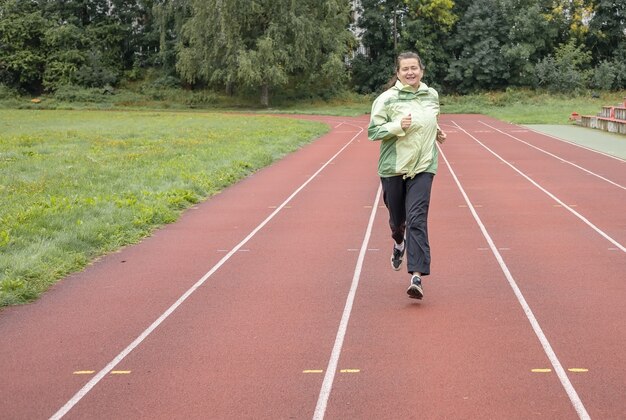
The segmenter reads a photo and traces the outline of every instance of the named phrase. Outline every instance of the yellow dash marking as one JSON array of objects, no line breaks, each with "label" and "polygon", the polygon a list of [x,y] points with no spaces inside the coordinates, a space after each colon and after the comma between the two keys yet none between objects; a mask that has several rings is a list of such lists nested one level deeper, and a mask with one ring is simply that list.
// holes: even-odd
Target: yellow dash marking
[{"label": "yellow dash marking", "polygon": [[373,207],[370,205],[366,205],[364,206],[363,207],[363,208],[370,209]]},{"label": "yellow dash marking", "polygon": [[126,374],[130,374],[132,372],[130,371],[123,371],[119,370],[121,371],[112,371],[109,373],[116,375]]},{"label": "yellow dash marking", "polygon": [[588,369],[584,368],[569,368],[568,371],[578,373],[588,372]]},{"label": "yellow dash marking", "polygon": [[303,370],[303,373],[307,374],[310,373],[323,373],[323,370]]},{"label": "yellow dash marking", "polygon": [[342,373],[359,373],[360,371],[360,369],[343,369],[339,371]]},{"label": "yellow dash marking", "polygon": [[548,368],[538,368],[530,370],[534,373],[547,373],[552,372],[552,370]]},{"label": "yellow dash marking", "polygon": [[83,375],[92,374],[96,372],[92,370],[84,370],[82,371],[76,371],[72,373],[75,375]]}]

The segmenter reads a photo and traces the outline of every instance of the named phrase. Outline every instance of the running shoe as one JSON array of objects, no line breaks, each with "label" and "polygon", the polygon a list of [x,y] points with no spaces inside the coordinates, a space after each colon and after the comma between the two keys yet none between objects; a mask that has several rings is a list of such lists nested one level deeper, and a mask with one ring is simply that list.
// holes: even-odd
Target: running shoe
[{"label": "running shoe", "polygon": [[424,295],[422,286],[421,282],[421,278],[417,275],[413,275],[411,279],[411,283],[408,289],[407,290],[407,294],[408,294],[410,298],[418,299],[422,299]]},{"label": "running shoe", "polygon": [[402,264],[404,252],[406,248],[406,247],[401,251],[396,248],[394,246],[391,258],[391,265],[393,270],[398,271],[400,270]]}]

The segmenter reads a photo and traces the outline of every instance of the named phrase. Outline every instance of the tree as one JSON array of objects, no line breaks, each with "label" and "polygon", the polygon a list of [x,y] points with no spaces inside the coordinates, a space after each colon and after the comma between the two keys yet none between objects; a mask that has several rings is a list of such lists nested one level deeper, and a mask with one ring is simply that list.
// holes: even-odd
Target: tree
[{"label": "tree", "polygon": [[510,68],[506,61],[502,59],[502,48],[506,43],[508,35],[508,24],[509,20],[502,0],[477,0],[471,4],[457,26],[452,39],[449,44],[452,50],[453,56],[446,80],[463,93],[481,89],[497,89],[507,86],[510,75]]},{"label": "tree", "polygon": [[63,25],[55,26],[47,30],[43,37],[44,45],[49,52],[46,58],[46,63],[43,75],[43,86],[49,90],[53,90],[62,85],[76,84],[77,80],[78,71],[87,61],[87,49],[88,41],[85,36],[84,31],[72,24],[67,24]]},{"label": "tree", "polygon": [[[101,86],[118,80],[124,71],[151,63],[151,55],[158,54],[158,36],[154,36],[152,12],[154,0],[41,0],[40,8],[56,29],[50,32],[51,39],[46,41],[51,55],[46,68],[46,86],[53,90],[56,85],[67,81],[85,86]],[[67,43],[81,44],[68,49]],[[68,73],[81,76],[67,78]],[[75,41],[66,38],[71,35]]]},{"label": "tree", "polygon": [[613,57],[612,63],[614,71],[615,77],[613,88],[616,89],[626,89],[626,42],[622,42],[614,52]]},{"label": "tree", "polygon": [[624,45],[626,48],[626,2],[615,0],[598,0],[593,11],[593,16],[589,24],[589,35],[587,39],[587,44],[589,48],[593,53],[595,63],[613,58],[615,53],[620,50]]},{"label": "tree", "polygon": [[336,78],[330,83],[340,83],[343,70],[339,73],[335,64],[342,59],[349,41],[348,21],[349,15],[349,4],[347,0],[259,0],[252,2],[240,0],[191,0],[192,17],[184,24],[177,68],[183,78],[190,83],[202,82],[228,87],[236,86],[259,89],[262,106],[268,106],[271,89],[285,87],[293,78],[310,79],[321,69],[332,70]]},{"label": "tree", "polygon": [[550,55],[540,61],[536,67],[537,85],[541,87],[545,87],[552,91],[570,93],[580,91],[587,86],[591,74],[589,68],[592,57],[590,52],[585,50],[584,45],[577,45],[576,40],[572,40],[566,44],[563,44],[558,47],[554,56]]},{"label": "tree", "polygon": [[593,4],[595,0],[553,0],[552,5],[552,23],[559,27],[560,33],[559,43],[566,44],[573,41],[579,44],[585,41],[589,28],[588,24],[593,12]]},{"label": "tree", "polygon": [[46,31],[50,26],[50,22],[43,17],[42,12],[35,1],[16,0],[5,0],[1,3],[0,16],[0,83],[30,92],[38,92],[41,88],[47,52],[42,40]]},{"label": "tree", "polygon": [[407,13],[403,0],[361,0],[358,12],[359,16],[357,26],[363,31],[361,41],[365,49],[365,54],[357,54],[352,61],[352,82],[358,92],[365,93],[375,92],[381,88],[389,79],[393,75],[394,63],[403,26],[403,20]]},{"label": "tree", "polygon": [[426,67],[424,81],[431,85],[439,87],[446,76],[449,60],[449,54],[445,47],[446,40],[457,18],[453,11],[454,2],[450,0],[407,0],[407,17],[402,33],[402,49],[417,51]]},{"label": "tree", "polygon": [[548,1],[526,0],[504,0],[503,6],[510,22],[507,36],[501,49],[503,58],[508,64],[510,76],[508,80],[508,85],[529,86],[534,84],[535,66],[540,59],[553,52],[554,46],[559,36],[559,28],[551,23],[551,6]]},{"label": "tree", "polygon": [[115,34],[108,45],[103,45],[104,49],[99,50],[104,54],[111,51],[111,58],[117,60],[121,69],[129,69],[135,66],[142,66],[151,62],[151,53],[156,54],[159,43],[158,36],[154,36],[153,29],[154,22],[153,13],[154,0],[107,0],[110,6],[107,18],[102,21],[108,33]]},{"label": "tree", "polygon": [[153,8],[154,24],[152,28],[152,34],[148,36],[158,38],[158,48],[153,60],[152,64],[163,69],[166,75],[176,75],[177,46],[180,41],[181,33],[184,24],[191,16],[190,0],[184,0],[173,1],[169,0],[156,0]]}]

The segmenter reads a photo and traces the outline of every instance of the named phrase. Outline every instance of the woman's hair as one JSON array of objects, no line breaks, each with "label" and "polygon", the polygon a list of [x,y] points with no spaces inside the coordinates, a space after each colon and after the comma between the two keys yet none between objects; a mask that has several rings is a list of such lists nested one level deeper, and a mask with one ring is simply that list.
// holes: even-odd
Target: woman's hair
[{"label": "woman's hair", "polygon": [[425,68],[421,59],[418,54],[414,52],[409,51],[407,52],[403,52],[398,55],[396,59],[395,70],[393,75],[384,87],[385,90],[390,88],[396,84],[397,78],[397,73],[399,70],[401,61],[407,59],[416,59],[419,65],[422,70]]}]

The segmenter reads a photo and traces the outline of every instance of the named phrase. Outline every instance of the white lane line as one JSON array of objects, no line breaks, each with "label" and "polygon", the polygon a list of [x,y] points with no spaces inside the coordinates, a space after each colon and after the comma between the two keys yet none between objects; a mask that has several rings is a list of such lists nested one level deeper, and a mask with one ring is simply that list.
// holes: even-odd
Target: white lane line
[{"label": "white lane line", "polygon": [[378,189],[372,210],[355,268],[351,286],[346,302],[333,347],[321,388],[313,418],[315,420],[322,420],[324,417],[328,401],[331,391],[336,371],[352,308],[356,293],[367,248],[370,238],[377,209],[376,205],[379,201],[382,193],[382,186],[380,183]]},{"label": "white lane line", "polygon": [[606,178],[589,170],[549,152],[536,146],[514,136],[496,128],[486,123],[479,121],[480,123],[485,125],[503,134],[531,147],[552,157],[560,161],[571,165],[589,174],[594,176],[615,186],[622,189],[626,190],[626,186],[621,185]]},{"label": "white lane line", "polygon": [[161,324],[188,298],[211,276],[251,239],[267,224],[301,191],[327,166],[352,143],[363,130],[362,127],[344,146],[323,165],[295,191],[247,236],[231,250],[189,289],[130,344],[123,350],[78,391],[70,400],[53,415],[49,419],[54,420],[60,419],[66,414],[84,397],[112,370],[130,353],[138,346]]},{"label": "white lane line", "polygon": [[580,419],[586,420],[591,419],[581,400],[573,386],[533,313],[502,257],[495,244],[473,206],[469,198],[442,150],[438,145],[439,151],[450,171],[473,216],[507,280],[542,346],[571,402],[577,412]]},{"label": "white lane line", "polygon": [[596,226],[583,216],[558,198],[553,194],[548,191],[532,179],[496,153],[480,141],[474,136],[465,130],[453,121],[453,123],[461,130],[499,159],[538,188],[555,201],[560,204],[603,237],[617,247],[623,252],[626,253],[626,247],[618,242]]}]

